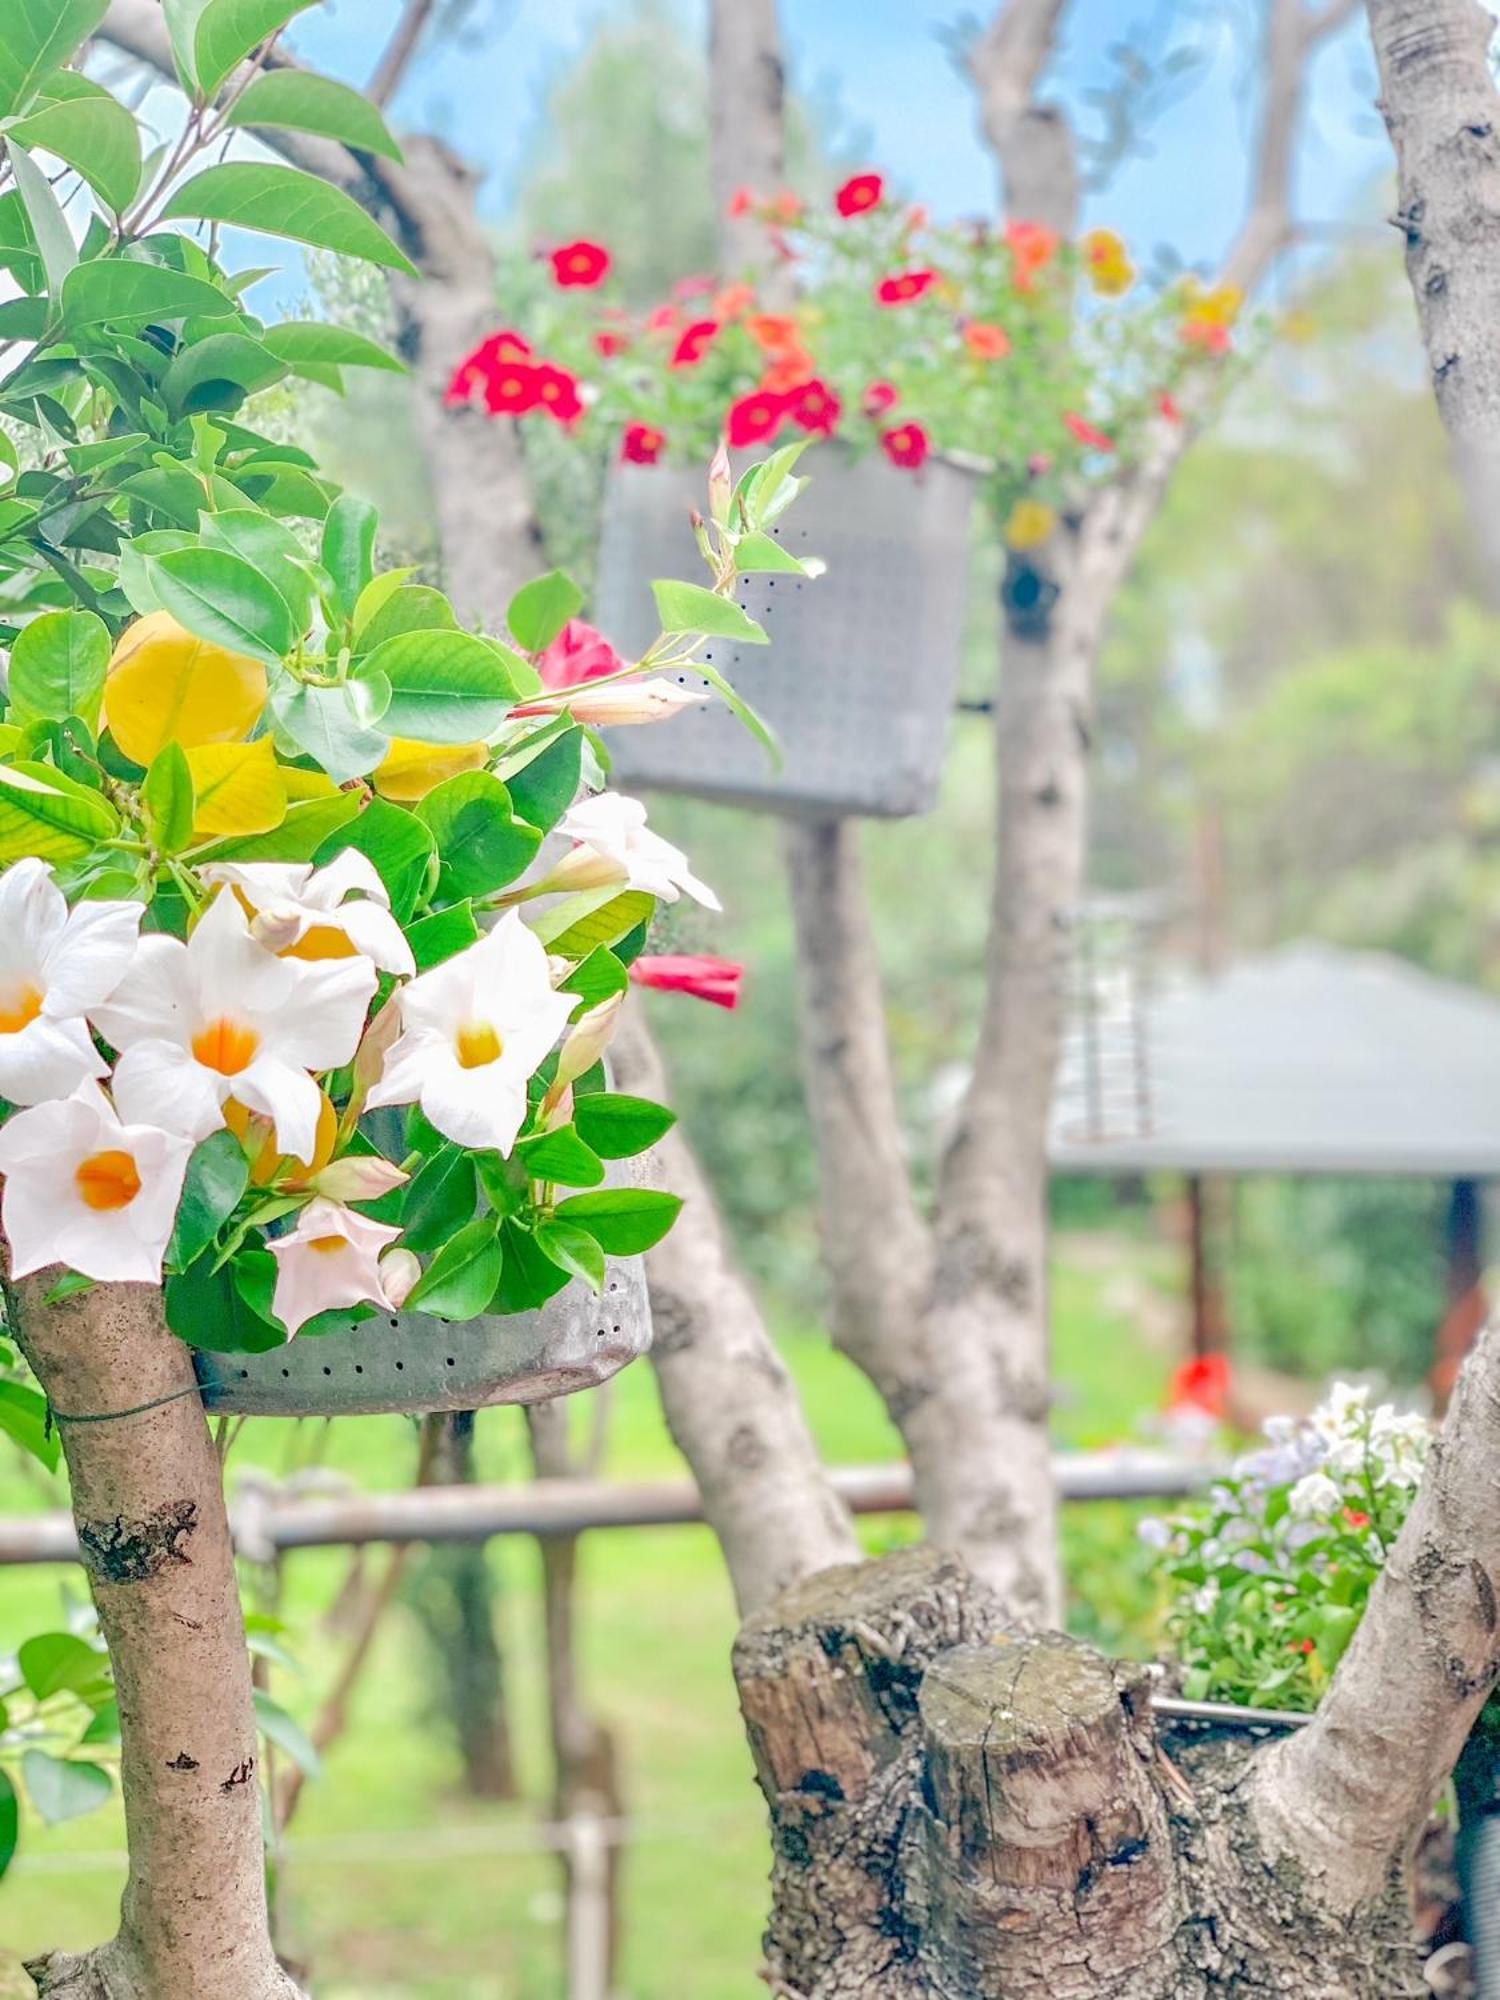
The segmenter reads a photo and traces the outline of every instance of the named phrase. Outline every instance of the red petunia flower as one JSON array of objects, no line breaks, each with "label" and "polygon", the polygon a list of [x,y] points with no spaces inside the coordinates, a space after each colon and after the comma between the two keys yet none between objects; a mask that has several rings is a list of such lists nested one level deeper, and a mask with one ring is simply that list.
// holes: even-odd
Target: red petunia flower
[{"label": "red petunia flower", "polygon": [[1233,331],[1230,326],[1214,321],[1190,317],[1184,321],[1181,330],[1181,337],[1185,345],[1199,347],[1209,354],[1221,356],[1229,352],[1233,345]]},{"label": "red petunia flower", "polygon": [[1161,416],[1171,423],[1180,424],[1185,421],[1184,413],[1174,396],[1169,392],[1163,391],[1158,398],[1158,409]]},{"label": "red petunia flower", "polygon": [[682,332],[670,360],[670,367],[679,368],[697,365],[704,357],[720,330],[719,321],[712,319],[702,319],[692,323]]},{"label": "red petunia flower", "polygon": [[866,414],[873,417],[888,412],[900,401],[899,392],[893,384],[883,380],[877,380],[869,385],[864,392],[862,406]]},{"label": "red petunia flower", "polygon": [[772,439],[791,412],[792,397],[759,389],[748,394],[731,405],[726,418],[726,436],[729,446],[741,448]]},{"label": "red petunia flower", "polygon": [[579,287],[590,288],[602,283],[611,266],[610,253],[604,246],[584,239],[556,248],[550,253],[556,285],[566,288]]},{"label": "red petunia flower", "polygon": [[814,378],[802,386],[795,396],[791,412],[794,422],[810,433],[827,437],[834,435],[842,414],[842,403],[837,394],[821,379]]},{"label": "red petunia flower", "polygon": [[623,462],[644,465],[653,465],[658,462],[667,442],[665,434],[660,430],[643,422],[633,422],[626,427],[622,437],[620,454]]},{"label": "red petunia flower", "polygon": [[593,343],[597,352],[604,358],[613,358],[626,350],[630,344],[629,336],[620,331],[612,329],[601,329],[594,334]]},{"label": "red petunia flower", "polygon": [[534,369],[537,406],[544,409],[560,424],[566,427],[577,420],[583,413],[584,407],[577,379],[568,371],[554,364],[546,363]]},{"label": "red petunia flower", "polygon": [[1117,448],[1114,440],[1075,412],[1064,412],[1064,423],[1075,439],[1088,448],[1105,453],[1113,453]]},{"label": "red petunia flower", "polygon": [[752,190],[742,185],[733,192],[727,210],[729,217],[738,219],[750,214],[757,205],[757,199]]},{"label": "red petunia flower", "polygon": [[863,213],[877,206],[884,196],[884,177],[876,172],[865,172],[852,177],[839,188],[835,197],[837,212],[847,218]]},{"label": "red petunia flower", "polygon": [[1170,1410],[1194,1409],[1221,1420],[1225,1417],[1229,1404],[1232,1381],[1230,1361],[1226,1355],[1217,1352],[1190,1358],[1174,1371],[1168,1388],[1167,1405]]},{"label": "red petunia flower", "polygon": [[681,955],[648,955],[637,958],[630,968],[630,978],[640,985],[662,991],[683,993],[733,1011],[740,1002],[745,971],[743,963],[712,955],[685,954]]},{"label": "red petunia flower", "polygon": [[484,399],[487,410],[493,415],[520,416],[539,407],[540,370],[534,365],[526,362],[513,361],[501,363],[490,369],[484,380]]},{"label": "red petunia flower", "polygon": [[919,269],[887,276],[878,283],[875,294],[878,302],[885,306],[897,306],[912,302],[925,294],[938,281],[938,273],[930,269]]},{"label": "red petunia flower", "polygon": [[675,304],[665,303],[652,309],[646,320],[647,329],[654,332],[670,331],[675,329],[682,323],[682,315],[680,310]]},{"label": "red petunia flower", "polygon": [[619,672],[627,664],[603,633],[582,619],[570,619],[558,636],[535,660],[544,687],[552,691],[575,687]]},{"label": "red petunia flower", "polygon": [[920,467],[929,456],[931,447],[928,432],[917,422],[909,422],[883,432],[880,439],[881,447],[892,464],[904,469],[914,470]]},{"label": "red petunia flower", "polygon": [[1343,1511],[1343,1519],[1350,1528],[1357,1530],[1369,1527],[1371,1518],[1368,1512],[1346,1506]]},{"label": "red petunia flower", "polygon": [[530,360],[532,347],[520,334],[510,330],[503,330],[490,336],[459,363],[450,380],[444,399],[449,408],[471,401],[477,393],[483,390],[493,370],[503,363]]}]

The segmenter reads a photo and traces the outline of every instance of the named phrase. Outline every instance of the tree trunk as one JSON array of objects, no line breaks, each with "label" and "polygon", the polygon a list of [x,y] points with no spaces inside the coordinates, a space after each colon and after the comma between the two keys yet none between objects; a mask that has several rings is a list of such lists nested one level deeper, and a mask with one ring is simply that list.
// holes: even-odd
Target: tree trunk
[{"label": "tree trunk", "polygon": [[949,1556],[911,1550],[878,1563],[824,1571],[748,1620],[734,1653],[743,1710],[772,1823],[774,1858],[765,1975],[778,2000],[1298,2000],[1393,2000],[1423,1993],[1405,1900],[1394,1880],[1349,1915],[1328,1911],[1296,1865],[1268,1863],[1243,1802],[1245,1773],[1263,1753],[1241,1741],[1159,1741],[1139,1670],[1113,1664],[1061,1635],[1023,1636],[1002,1628],[1000,1601]]},{"label": "tree trunk", "polygon": [[198,1397],[190,1350],[165,1328],[159,1291],[144,1286],[98,1285],[50,1306],[43,1299],[61,1273],[55,1269],[6,1288],[9,1321],[59,1417],[81,1550],[115,1673],[122,1733],[122,1785],[130,1860],[118,1935],[86,1955],[53,1953],[31,1968],[42,1995],[94,2000],[296,2000],[297,1988],[276,1963],[268,1933],[257,1742],[249,1664],[218,1460]]}]

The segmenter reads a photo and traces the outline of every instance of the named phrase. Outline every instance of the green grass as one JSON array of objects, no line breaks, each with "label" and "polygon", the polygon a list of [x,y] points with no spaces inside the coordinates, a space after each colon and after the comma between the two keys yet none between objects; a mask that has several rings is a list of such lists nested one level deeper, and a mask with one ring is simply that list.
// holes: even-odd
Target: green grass
[{"label": "green grass", "polygon": [[[534,1547],[511,1538],[489,1546],[501,1593],[502,1635],[528,1804],[479,1806],[459,1792],[456,1754],[430,1720],[430,1656],[412,1615],[400,1604],[388,1620],[358,1694],[353,1725],[331,1755],[323,1781],[307,1789],[279,1882],[283,1942],[307,1962],[317,2000],[561,2000],[560,1894],[555,1858],[526,1846],[548,1794]],[[706,1529],[599,1532],[583,1544],[583,1649],[589,1698],[617,1731],[636,1834],[625,1860],[624,2000],[753,2000],[767,1861],[761,1808],[740,1729],[727,1661],[735,1623],[728,1582]],[[1143,1341],[1106,1274],[1072,1267],[1064,1253],[1056,1278],[1058,1439],[1069,1445],[1130,1436],[1141,1414],[1158,1406],[1171,1358]],[[114,1809],[58,1830],[25,1827],[22,1858],[0,1891],[0,1940],[12,1951],[87,1946],[112,1928],[121,1877],[122,1829]],[[865,1381],[811,1332],[789,1332],[783,1341],[826,1458],[843,1464],[896,1456],[894,1432]],[[1085,1574],[1080,1623],[1114,1643],[1129,1637],[1135,1566],[1128,1509],[1074,1510],[1068,1540]],[[277,1674],[276,1696],[307,1718],[341,1651],[319,1622],[348,1568],[348,1555],[318,1550],[287,1561],[285,1606],[305,1675]],[[620,1479],[680,1473],[647,1367],[617,1381],[607,1472]],[[326,1465],[369,1487],[407,1484],[414,1459],[413,1429],[400,1419],[346,1419],[323,1433]],[[25,1570],[0,1573],[0,1649],[55,1620],[64,1571]],[[248,1426],[231,1465],[283,1473],[313,1442],[305,1428],[264,1421]],[[481,1473],[487,1478],[520,1478],[526,1459],[518,1414],[498,1411],[480,1421]],[[0,1511],[58,1504],[8,1461],[0,1464]],[[1119,1256],[1144,1283],[1166,1282],[1157,1252],[1122,1242]],[[867,1523],[871,1541],[884,1545],[908,1524]]]}]

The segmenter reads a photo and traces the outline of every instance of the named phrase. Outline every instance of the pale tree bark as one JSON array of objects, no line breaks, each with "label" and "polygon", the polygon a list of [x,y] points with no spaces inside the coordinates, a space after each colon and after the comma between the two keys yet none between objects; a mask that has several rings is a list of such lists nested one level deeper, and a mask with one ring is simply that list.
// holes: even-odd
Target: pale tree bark
[{"label": "pale tree bark", "polygon": [[764,233],[751,217],[735,218],[728,214],[732,198],[742,188],[766,198],[776,192],[784,178],[784,125],[785,71],[776,19],[776,0],[714,0],[710,17],[710,69],[709,114],[713,134],[712,187],[728,269],[754,268],[764,256]]},{"label": "pale tree bark", "polygon": [[43,1999],[90,2000],[296,2000],[297,1988],[275,1961],[268,1933],[257,1736],[243,1622],[217,1456],[199,1400],[191,1353],[165,1326],[159,1291],[145,1286],[100,1285],[49,1306],[44,1300],[60,1269],[6,1287],[7,1319],[58,1415],[83,1559],[114,1669],[122,1735],[122,1788],[129,1849],[129,1871],[116,1938],[86,1955],[54,1953],[30,1967]]},{"label": "pale tree bark", "polygon": [[1449,434],[1475,534],[1491,569],[1491,595],[1500,595],[1500,376],[1500,108],[1490,56],[1496,20],[1477,0],[1369,0],[1368,13],[1381,82],[1381,107],[1396,153],[1400,192],[1394,221],[1405,237],[1407,264],[1438,407]]}]

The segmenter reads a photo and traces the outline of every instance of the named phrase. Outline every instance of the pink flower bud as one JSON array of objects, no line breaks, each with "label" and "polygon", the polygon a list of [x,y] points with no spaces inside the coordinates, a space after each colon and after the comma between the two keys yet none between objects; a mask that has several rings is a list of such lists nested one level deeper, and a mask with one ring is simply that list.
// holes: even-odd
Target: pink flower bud
[{"label": "pink flower bud", "polygon": [[405,1183],[409,1176],[401,1169],[379,1155],[350,1155],[332,1161],[313,1176],[310,1185],[321,1195],[341,1203],[373,1201]]},{"label": "pink flower bud", "polygon": [[422,1268],[416,1255],[409,1250],[397,1247],[386,1251],[379,1260],[380,1277],[386,1295],[393,1307],[399,1310],[422,1275]]}]

